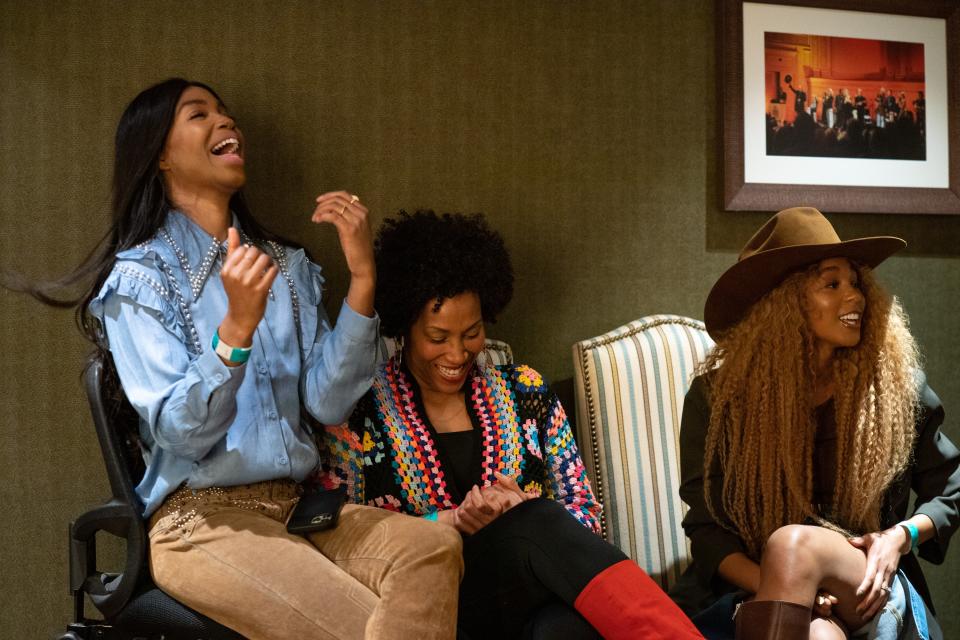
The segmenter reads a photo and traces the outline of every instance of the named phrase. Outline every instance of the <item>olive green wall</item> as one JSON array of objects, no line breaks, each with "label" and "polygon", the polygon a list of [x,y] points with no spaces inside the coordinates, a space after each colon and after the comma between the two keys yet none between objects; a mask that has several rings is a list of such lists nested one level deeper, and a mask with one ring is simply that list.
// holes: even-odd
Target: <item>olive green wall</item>
[{"label": "olive green wall", "polygon": [[[486,212],[508,241],[517,271],[516,299],[490,334],[511,342],[518,356],[556,380],[572,376],[571,344],[647,314],[669,312],[697,317],[710,285],[767,214],[726,213],[720,209],[715,10],[710,0],[584,3],[531,1],[419,2],[0,2],[0,266],[43,278],[61,274],[80,261],[107,226],[112,134],[122,108],[142,87],[175,74],[212,82],[238,117],[249,141],[249,193],[254,210],[267,225],[306,244],[327,270],[333,312],[343,295],[345,272],[333,232],[307,223],[312,201],[319,192],[342,187],[360,194],[378,220],[401,207]],[[0,494],[2,498],[2,638],[40,638],[60,629],[69,616],[65,534],[68,521],[108,493],[98,448],[77,378],[86,346],[72,326],[72,317],[3,291],[0,295],[0,398]],[[880,270],[912,314],[913,326],[926,352],[930,378],[953,416],[947,431],[960,441],[960,377],[952,372],[960,357],[955,294],[960,286],[960,217],[833,215],[841,236],[889,232],[906,238],[912,248]],[[960,581],[960,554],[955,550],[945,567],[927,569],[950,636],[960,634],[960,608],[945,606]]]}]

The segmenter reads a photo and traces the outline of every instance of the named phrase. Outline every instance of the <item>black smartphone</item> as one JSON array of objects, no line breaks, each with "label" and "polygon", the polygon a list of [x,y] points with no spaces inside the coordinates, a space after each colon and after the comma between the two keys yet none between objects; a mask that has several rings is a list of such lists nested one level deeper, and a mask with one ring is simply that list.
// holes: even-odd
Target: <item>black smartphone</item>
[{"label": "black smartphone", "polygon": [[303,495],[294,509],[287,524],[288,533],[299,534],[306,534],[331,528],[336,525],[340,511],[346,499],[346,487],[342,486],[332,490],[311,490]]}]

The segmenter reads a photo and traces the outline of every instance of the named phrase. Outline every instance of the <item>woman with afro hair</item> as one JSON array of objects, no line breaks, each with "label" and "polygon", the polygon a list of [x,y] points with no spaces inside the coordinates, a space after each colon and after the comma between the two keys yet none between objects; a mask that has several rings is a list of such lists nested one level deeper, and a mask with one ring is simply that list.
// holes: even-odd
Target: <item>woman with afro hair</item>
[{"label": "woman with afro hair", "polygon": [[[681,426],[681,497],[690,507],[682,523],[691,542],[693,562],[671,593],[709,638],[766,639],[939,637],[930,598],[915,552],[931,562],[942,563],[950,537],[960,522],[960,452],[939,429],[945,414],[919,368],[917,350],[901,306],[876,281],[871,270],[906,244],[899,238],[875,237],[841,241],[827,219],[815,208],[799,207],[778,212],[749,240],[738,261],[716,282],[706,302],[705,325],[717,344],[686,395]],[[911,489],[917,494],[912,512],[907,512]]]},{"label": "woman with afro hair", "polygon": [[[437,527],[451,527],[463,534],[465,571],[460,590],[459,629],[461,638],[701,638],[691,623],[637,565],[599,536],[599,510],[562,406],[537,372],[526,366],[494,366],[484,361],[485,325],[494,321],[512,297],[513,275],[510,258],[501,237],[480,217],[420,211],[386,220],[375,244],[378,284],[376,299],[383,334],[398,341],[397,353],[378,370],[372,389],[362,398],[348,424],[327,428],[322,439],[328,463],[320,475],[326,487],[346,485],[353,501],[435,521]],[[429,598],[433,585],[409,585]]]}]

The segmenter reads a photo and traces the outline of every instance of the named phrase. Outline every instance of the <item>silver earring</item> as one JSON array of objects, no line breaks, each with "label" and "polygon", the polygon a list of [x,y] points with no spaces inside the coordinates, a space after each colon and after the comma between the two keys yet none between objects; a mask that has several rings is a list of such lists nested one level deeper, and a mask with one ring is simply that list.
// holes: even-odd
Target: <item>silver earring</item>
[{"label": "silver earring", "polygon": [[397,367],[399,368],[402,363],[403,354],[404,346],[404,337],[400,336],[396,341],[397,345],[396,358]]}]

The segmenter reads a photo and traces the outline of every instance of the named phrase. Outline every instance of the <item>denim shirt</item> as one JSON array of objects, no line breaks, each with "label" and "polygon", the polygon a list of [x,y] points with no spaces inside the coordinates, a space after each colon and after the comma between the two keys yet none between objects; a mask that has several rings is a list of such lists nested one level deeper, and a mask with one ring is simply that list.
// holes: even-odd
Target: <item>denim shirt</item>
[{"label": "denim shirt", "polygon": [[275,260],[282,269],[273,282],[263,317],[254,334],[250,359],[240,366],[227,367],[211,347],[212,338],[227,312],[228,301],[219,273],[226,249],[184,214],[172,211],[156,236],[134,248],[117,253],[115,265],[88,311],[100,320],[126,396],[139,415],[146,471],[137,489],[147,517],[182,483],[192,488],[237,485],[287,477],[300,482],[318,463],[318,451],[307,426],[301,423],[301,404],[320,423],[337,424],[346,420],[356,402],[370,387],[379,356],[378,318],[359,315],[344,302],[336,327],[332,328],[321,304],[322,279],[319,267],[308,260],[303,252],[273,244]]}]

